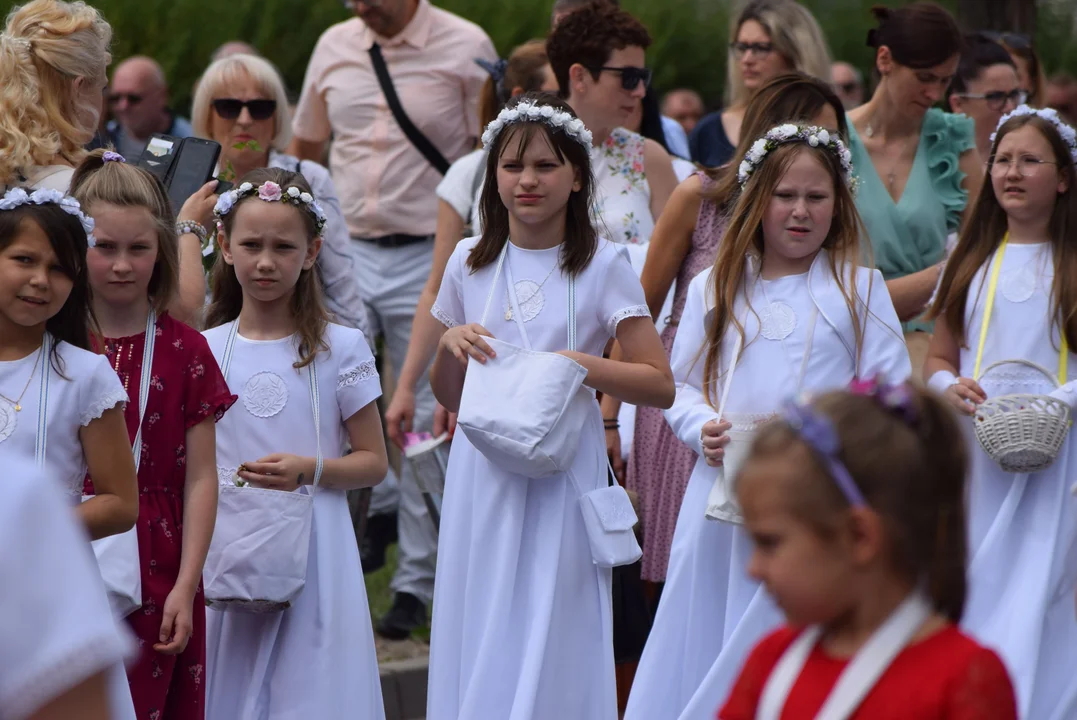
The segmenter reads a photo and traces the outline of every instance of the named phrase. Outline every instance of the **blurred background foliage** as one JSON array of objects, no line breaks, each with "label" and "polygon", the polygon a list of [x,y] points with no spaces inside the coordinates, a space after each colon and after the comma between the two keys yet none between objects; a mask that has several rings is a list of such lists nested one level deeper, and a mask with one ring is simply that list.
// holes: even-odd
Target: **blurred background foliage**
[{"label": "blurred background foliage", "polygon": [[[191,88],[217,47],[230,39],[251,42],[280,68],[290,88],[298,93],[311,51],[323,29],[350,16],[350,12],[340,0],[91,0],[104,14],[115,30],[114,55],[116,61],[137,53],[155,57],[165,69],[172,88],[172,107],[183,114],[188,114]],[[688,86],[701,92],[711,106],[720,103],[726,70],[729,17],[741,6],[740,0],[622,0],[622,5],[645,23],[656,41],[648,55],[659,91]],[[491,36],[502,55],[524,41],[546,34],[553,0],[434,0],[435,4],[481,25]],[[880,0],[801,0],[814,13],[826,33],[833,58],[853,63],[869,74],[873,55],[865,43],[866,32],[873,25],[869,9]],[[1062,70],[1077,74],[1077,0],[1040,0],[1035,44],[1049,74]],[[16,2],[0,0],[0,10],[5,14]],[[952,12],[956,0],[940,0]],[[903,0],[887,0],[890,5],[905,4]]]}]

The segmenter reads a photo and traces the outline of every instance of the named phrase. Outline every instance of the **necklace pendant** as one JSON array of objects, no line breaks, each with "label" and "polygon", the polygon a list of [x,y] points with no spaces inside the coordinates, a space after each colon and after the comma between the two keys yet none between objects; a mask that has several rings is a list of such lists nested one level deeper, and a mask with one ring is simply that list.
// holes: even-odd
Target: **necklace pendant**
[{"label": "necklace pendant", "polygon": [[513,318],[513,316],[511,308],[506,310],[505,315],[505,320],[510,322]]},{"label": "necklace pendant", "polygon": [[21,412],[21,404],[15,402],[14,409],[17,412]]}]

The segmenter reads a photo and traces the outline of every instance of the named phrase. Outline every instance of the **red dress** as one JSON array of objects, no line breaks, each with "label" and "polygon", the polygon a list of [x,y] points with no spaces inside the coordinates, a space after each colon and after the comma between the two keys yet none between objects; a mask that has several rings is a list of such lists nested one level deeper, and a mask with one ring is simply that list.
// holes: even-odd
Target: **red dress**
[{"label": "red dress", "polygon": [[[154,652],[153,645],[159,642],[163,606],[178,577],[182,544],[183,503],[186,474],[186,431],[212,415],[218,421],[237,398],[231,393],[202,334],[164,314],[158,318],[149,396],[143,424],[142,451],[139,473],[139,515],[137,523],[143,599],[142,607],[126,618],[138,640],[139,658],[127,671],[138,720],[203,720],[205,712],[205,609],[201,585],[198,589],[193,604],[193,634],[185,651],[176,657]],[[133,336],[106,340],[106,353],[130,397],[125,413],[129,436],[132,442],[138,429],[139,393],[145,332]],[[93,492],[89,478],[86,491]]]},{"label": "red dress", "polygon": [[[849,720],[1018,720],[1012,684],[1003,663],[993,651],[983,648],[951,625],[907,648],[894,660]],[[720,720],[754,720],[766,681],[781,657],[800,632],[785,626],[767,637],[753,650],[728,700],[718,716]],[[780,716],[781,720],[814,720],[849,660],[831,658],[817,645],[795,683]]]}]

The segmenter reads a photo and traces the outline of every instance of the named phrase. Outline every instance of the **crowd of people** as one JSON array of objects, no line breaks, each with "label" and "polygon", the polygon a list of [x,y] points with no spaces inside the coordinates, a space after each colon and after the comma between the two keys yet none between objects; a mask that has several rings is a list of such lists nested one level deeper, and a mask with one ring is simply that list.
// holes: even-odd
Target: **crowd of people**
[{"label": "crowd of people", "polygon": [[[929,1],[872,10],[872,80],[832,57],[818,21],[796,0],[748,0],[731,22],[726,99],[714,113],[692,89],[653,90],[649,30],[614,0],[555,0],[549,34],[499,56],[483,28],[423,0],[350,0],[355,16],[326,30],[313,50],[301,90],[292,95],[270,58],[238,39],[217,49],[196,85],[190,112],[175,113],[162,67],[146,56],[112,64],[108,19],[84,1],[30,0],[12,10],[0,35],[0,453],[9,483],[0,501],[0,586],[0,718],[44,720],[384,720],[375,635],[402,640],[431,621],[427,719],[746,720],[753,718],[912,718],[1068,720],[1077,716],[1077,504],[1070,430],[1077,394],[1071,363],[1077,330],[1077,80],[1047,75],[1025,35],[961,30],[948,11]],[[181,203],[137,161],[155,135],[209,139],[222,148],[215,177]],[[424,434],[437,439],[445,492],[434,502],[422,465],[389,460]],[[390,544],[398,545],[389,612],[372,620],[363,575],[384,566]],[[349,493],[371,490],[365,536],[356,539]],[[392,368],[392,396],[381,406],[383,368]]]}]

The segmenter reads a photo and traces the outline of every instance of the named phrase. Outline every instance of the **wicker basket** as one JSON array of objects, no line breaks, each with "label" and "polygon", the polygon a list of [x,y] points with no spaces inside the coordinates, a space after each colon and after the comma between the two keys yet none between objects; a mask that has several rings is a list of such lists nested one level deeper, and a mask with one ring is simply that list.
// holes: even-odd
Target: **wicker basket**
[{"label": "wicker basket", "polygon": [[[989,398],[977,408],[974,418],[975,435],[982,448],[1004,471],[1012,473],[1031,473],[1045,470],[1053,464],[1069,431],[1071,411],[1067,404],[1048,395],[1040,394],[1007,394]],[[979,381],[993,368],[1007,364],[1023,365],[1043,373],[1057,388],[1057,382],[1051,373],[1037,364],[1023,360],[1008,360],[992,364],[980,375]]]}]

